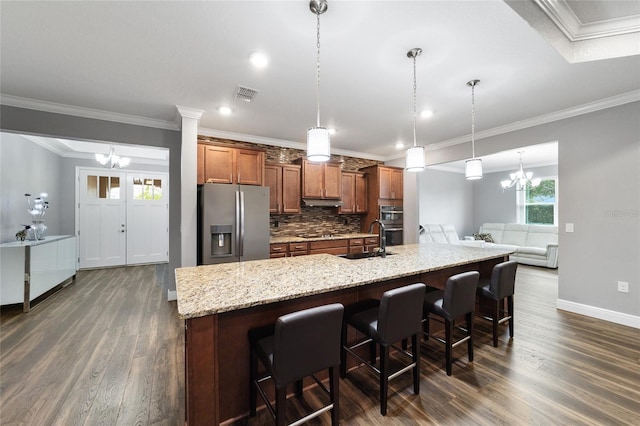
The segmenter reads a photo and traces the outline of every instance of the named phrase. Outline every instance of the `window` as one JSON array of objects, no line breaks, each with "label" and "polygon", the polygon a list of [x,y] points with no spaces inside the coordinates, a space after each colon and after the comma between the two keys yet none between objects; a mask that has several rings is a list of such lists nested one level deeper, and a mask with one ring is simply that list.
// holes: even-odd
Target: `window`
[{"label": "window", "polygon": [[543,178],[541,182],[537,187],[529,188],[518,192],[518,223],[545,225],[555,225],[558,223],[557,192],[557,178]]},{"label": "window", "polygon": [[89,175],[87,178],[87,194],[88,198],[116,199],[120,199],[120,178],[112,176],[101,176]]},{"label": "window", "polygon": [[133,178],[133,199],[138,200],[158,200],[162,199],[162,183],[161,179],[139,178]]}]

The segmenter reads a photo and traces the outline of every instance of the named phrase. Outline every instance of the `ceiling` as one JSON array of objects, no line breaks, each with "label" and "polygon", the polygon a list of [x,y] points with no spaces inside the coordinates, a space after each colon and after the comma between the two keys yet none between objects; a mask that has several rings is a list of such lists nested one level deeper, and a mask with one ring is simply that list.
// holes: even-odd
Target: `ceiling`
[{"label": "ceiling", "polygon": [[[307,129],[315,125],[316,19],[305,1],[115,2],[15,2],[1,1],[0,88],[4,104],[169,128],[178,128],[176,105],[203,110],[199,132],[206,135],[303,148]],[[420,47],[425,51],[417,60],[417,110],[433,110],[433,117],[417,120],[418,144],[427,146],[427,150],[470,141],[471,115],[471,93],[466,81],[480,78],[476,91],[476,151],[482,153],[482,137],[512,129],[640,99],[640,55],[570,63],[539,30],[540,19],[521,9],[525,4],[544,12],[540,2],[466,1],[384,1],[374,2],[329,0],[329,9],[321,18],[321,124],[337,129],[332,141],[332,152],[388,161],[404,154],[394,146],[397,142],[412,143],[413,79],[412,61],[405,55],[410,48]],[[637,7],[622,1],[575,2],[559,1],[589,23],[625,17],[640,20]],[[247,58],[252,51],[262,51],[269,57],[269,65],[261,70],[252,66]],[[238,84],[259,91],[251,103],[233,97]],[[234,112],[224,117],[216,109],[227,104]]]}]

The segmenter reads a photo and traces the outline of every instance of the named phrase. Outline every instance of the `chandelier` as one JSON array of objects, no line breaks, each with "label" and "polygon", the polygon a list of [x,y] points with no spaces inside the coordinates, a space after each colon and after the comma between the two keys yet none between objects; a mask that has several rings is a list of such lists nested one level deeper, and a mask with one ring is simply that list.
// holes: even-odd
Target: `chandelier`
[{"label": "chandelier", "polygon": [[425,155],[423,146],[417,146],[416,137],[416,90],[417,86],[416,81],[416,57],[422,53],[422,48],[414,48],[407,52],[407,57],[412,58],[413,60],[413,146],[406,150],[405,170],[412,172],[422,171],[425,167]]},{"label": "chandelier", "polygon": [[330,137],[328,129],[320,125],[320,100],[319,96],[320,80],[320,15],[324,13],[328,7],[326,0],[311,0],[309,6],[312,13],[316,14],[317,18],[317,41],[316,45],[317,49],[316,78],[316,92],[317,120],[316,127],[309,128],[307,131],[307,157],[310,161],[319,162],[324,162],[330,160]]},{"label": "chandelier", "polygon": [[467,180],[474,180],[481,179],[483,175],[482,166],[482,160],[478,158],[475,158],[475,86],[481,81],[476,79],[468,82],[466,84],[471,87],[472,95],[471,123],[472,123],[471,135],[472,151],[472,159],[467,160],[465,164],[465,176]]},{"label": "chandelier", "polygon": [[130,163],[130,158],[120,156],[115,153],[115,149],[111,145],[109,155],[99,154],[95,154],[96,161],[102,165],[110,169],[127,167]]},{"label": "chandelier", "polygon": [[519,161],[519,167],[517,171],[510,174],[510,180],[505,180],[501,181],[501,185],[504,192],[505,189],[515,189],[516,191],[520,191],[536,187],[542,182],[540,178],[533,179],[533,173],[524,171],[522,163],[522,152],[518,152],[520,158]]}]

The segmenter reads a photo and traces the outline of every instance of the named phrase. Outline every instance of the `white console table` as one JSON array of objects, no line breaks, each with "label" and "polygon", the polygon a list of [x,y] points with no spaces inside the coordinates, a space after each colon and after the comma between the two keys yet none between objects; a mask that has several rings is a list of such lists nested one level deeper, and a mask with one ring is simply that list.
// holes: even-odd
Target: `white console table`
[{"label": "white console table", "polygon": [[0,305],[23,303],[23,312],[28,312],[34,299],[59,286],[69,279],[75,280],[77,268],[76,236],[48,236],[38,241],[19,241],[0,244]]}]

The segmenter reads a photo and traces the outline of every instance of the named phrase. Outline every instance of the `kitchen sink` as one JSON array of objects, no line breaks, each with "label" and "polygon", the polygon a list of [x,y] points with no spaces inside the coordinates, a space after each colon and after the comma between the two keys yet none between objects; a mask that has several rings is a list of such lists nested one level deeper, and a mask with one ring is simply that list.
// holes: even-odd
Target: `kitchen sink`
[{"label": "kitchen sink", "polygon": [[[348,254],[338,255],[338,257],[340,257],[352,260],[363,259],[367,258],[382,257],[379,253],[375,252],[367,252],[363,253],[352,253]],[[395,253],[391,253],[387,252],[385,256],[390,256],[394,254]]]}]

